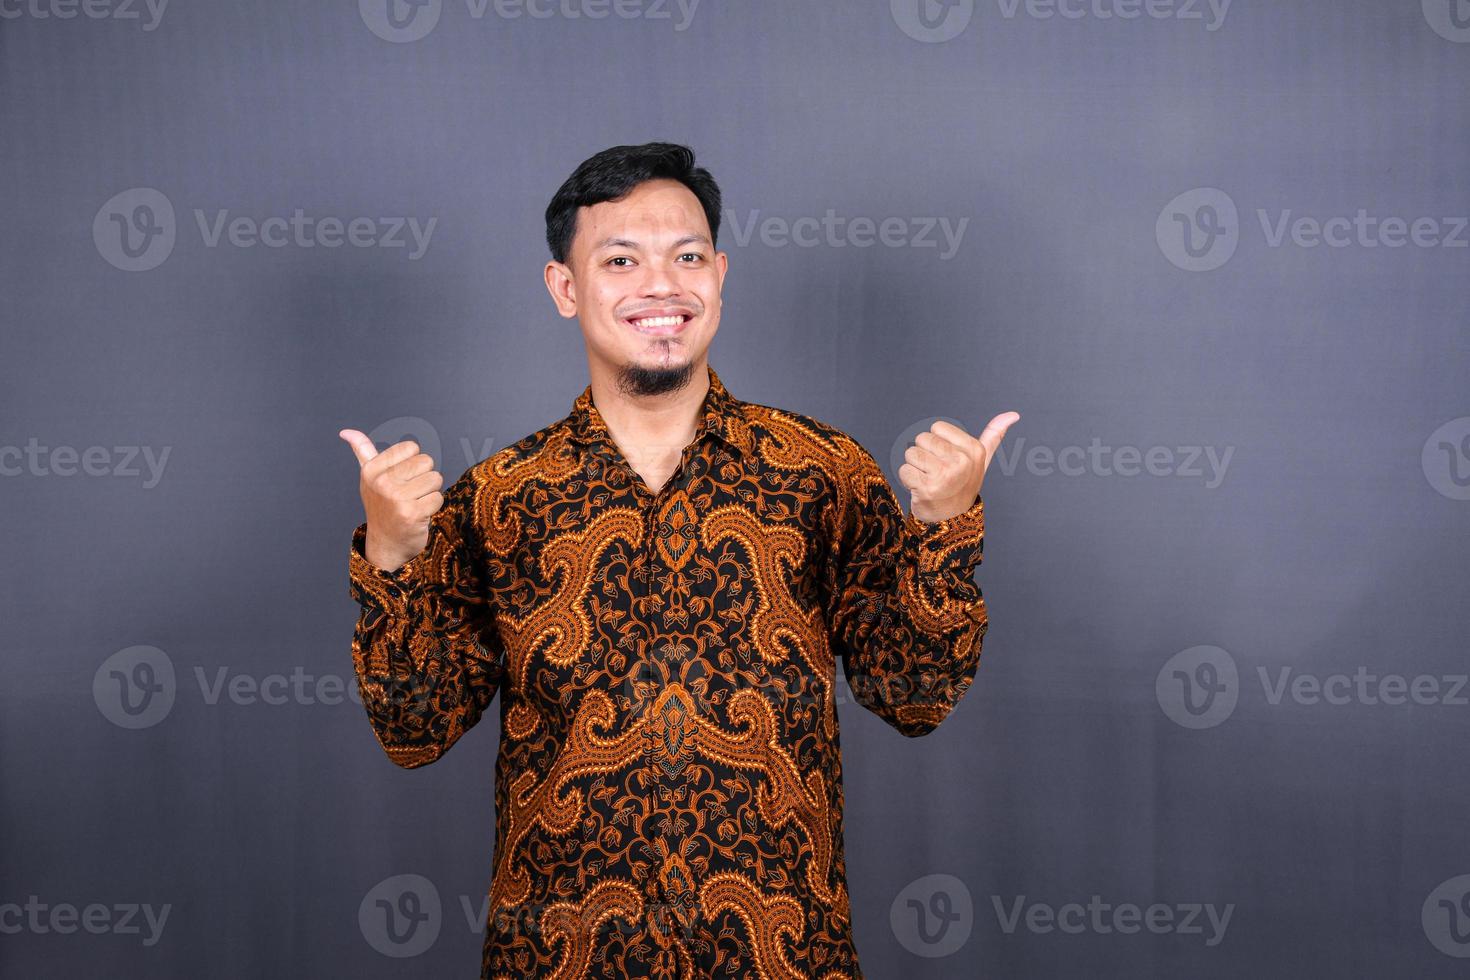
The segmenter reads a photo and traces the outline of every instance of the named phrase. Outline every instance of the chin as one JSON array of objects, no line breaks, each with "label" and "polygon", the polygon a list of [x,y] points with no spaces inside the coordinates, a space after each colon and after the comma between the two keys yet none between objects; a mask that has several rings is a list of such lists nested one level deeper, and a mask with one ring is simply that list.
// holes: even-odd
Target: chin
[{"label": "chin", "polygon": [[634,357],[624,362],[618,371],[620,387],[627,392],[640,395],[657,395],[680,390],[696,380],[692,359],[683,355],[671,358]]}]

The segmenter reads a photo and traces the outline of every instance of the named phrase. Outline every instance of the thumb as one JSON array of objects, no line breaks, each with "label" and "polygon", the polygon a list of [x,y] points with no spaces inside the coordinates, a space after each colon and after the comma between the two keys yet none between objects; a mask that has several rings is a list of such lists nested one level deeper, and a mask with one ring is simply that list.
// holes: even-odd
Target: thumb
[{"label": "thumb", "polygon": [[364,464],[378,455],[376,447],[372,441],[363,432],[352,429],[344,429],[339,432],[339,437],[349,444],[359,464]]},{"label": "thumb", "polygon": [[1020,414],[1010,410],[993,417],[978,437],[984,450],[987,465],[997,452],[999,445],[1009,428],[1020,419]]}]

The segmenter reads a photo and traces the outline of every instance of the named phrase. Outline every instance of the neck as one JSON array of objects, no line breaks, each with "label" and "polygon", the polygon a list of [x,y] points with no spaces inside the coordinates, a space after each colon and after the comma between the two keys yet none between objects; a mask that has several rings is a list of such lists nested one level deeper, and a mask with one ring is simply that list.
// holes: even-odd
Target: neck
[{"label": "neck", "polygon": [[690,369],[688,382],[679,387],[654,394],[640,394],[613,368],[591,370],[591,385],[593,402],[615,441],[629,459],[658,457],[667,454],[678,455],[693,438],[699,424],[701,409],[709,387],[707,358],[702,357]]}]

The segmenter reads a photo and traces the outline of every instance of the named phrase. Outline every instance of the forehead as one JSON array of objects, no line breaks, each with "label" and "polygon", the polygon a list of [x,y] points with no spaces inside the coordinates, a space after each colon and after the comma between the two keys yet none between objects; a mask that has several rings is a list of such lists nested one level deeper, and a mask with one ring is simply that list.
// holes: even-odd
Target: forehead
[{"label": "forehead", "polygon": [[641,183],[620,200],[603,202],[579,209],[575,239],[586,248],[595,248],[607,238],[625,239],[650,247],[695,235],[709,239],[709,225],[698,198],[687,187],[676,181],[663,179]]}]

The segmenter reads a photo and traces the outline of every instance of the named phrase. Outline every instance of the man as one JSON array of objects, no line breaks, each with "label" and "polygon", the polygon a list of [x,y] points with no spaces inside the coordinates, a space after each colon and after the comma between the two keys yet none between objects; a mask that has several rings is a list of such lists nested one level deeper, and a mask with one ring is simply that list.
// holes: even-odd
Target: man
[{"label": "man", "polygon": [[502,733],[495,774],[495,853],[481,977],[762,977],[861,978],[851,927],[842,836],[843,795],[834,691],[837,657],[858,700],[907,736],[923,735],[941,723],[971,685],[989,620],[973,571],[982,559],[984,471],[1016,413],[997,415],[977,438],[942,420],[916,438],[898,475],[912,497],[907,518],[873,457],[844,432],[810,417],[735,398],[707,362],[729,258],[716,250],[721,192],[685,146],[614,146],[581,164],[548,205],[546,285],[561,316],[579,319],[591,378],[567,416],[476,463],[445,491],[434,461],[410,441],[379,451],[361,431],[342,430],[358,459],[366,522],[355,530],[349,561],[352,593],[362,607],[351,649],[365,709],[389,759],[408,769],[434,762],[474,725],[499,691]]}]

